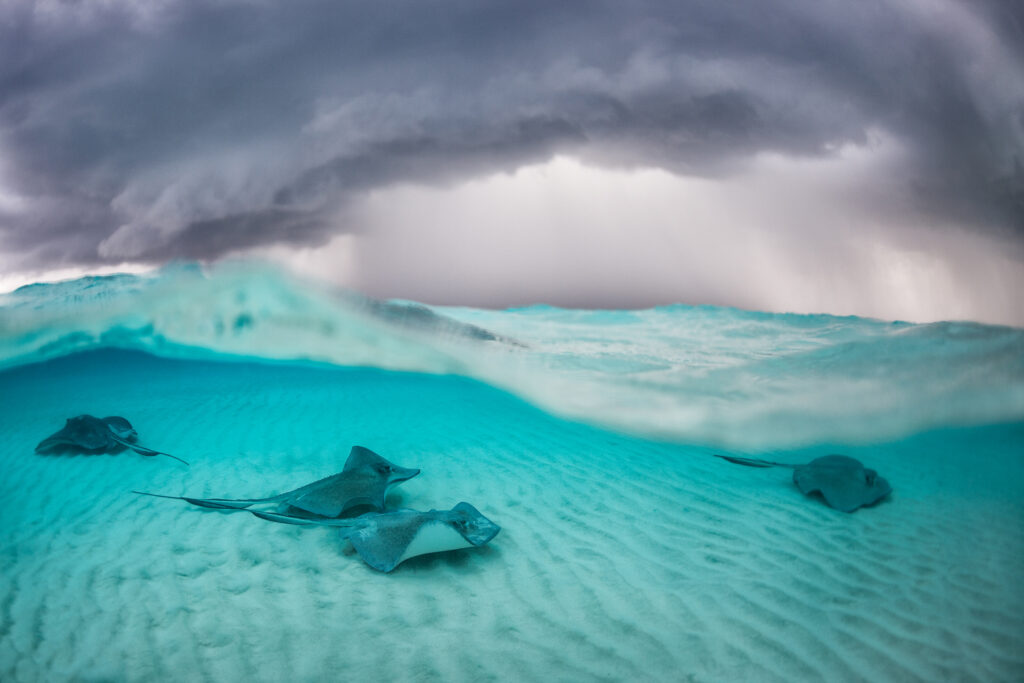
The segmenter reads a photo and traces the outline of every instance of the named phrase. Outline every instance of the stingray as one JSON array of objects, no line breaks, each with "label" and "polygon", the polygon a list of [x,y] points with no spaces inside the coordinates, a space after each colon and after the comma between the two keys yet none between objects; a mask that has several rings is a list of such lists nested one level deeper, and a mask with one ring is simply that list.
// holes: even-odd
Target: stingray
[{"label": "stingray", "polygon": [[128,420],[119,416],[113,416],[100,419],[90,415],[82,415],[66,420],[65,426],[39,443],[35,449],[35,453],[46,453],[73,450],[95,453],[114,453],[128,447],[140,455],[149,456],[163,455],[188,465],[186,461],[173,455],[148,448],[137,443],[138,435]]},{"label": "stingray", "polygon": [[432,510],[425,512],[408,509],[379,513],[369,513],[353,519],[315,520],[288,514],[251,511],[255,515],[266,520],[303,525],[313,524],[341,528],[342,538],[350,540],[357,553],[371,568],[388,573],[405,560],[422,555],[482,546],[490,542],[500,531],[500,527],[484,516],[469,503],[461,502],[450,510]]},{"label": "stingray", "polygon": [[201,507],[228,510],[244,510],[255,504],[276,504],[298,510],[298,517],[307,519],[335,518],[354,508],[367,506],[375,510],[383,510],[386,495],[390,487],[405,481],[419,474],[420,470],[397,466],[369,449],[354,445],[341,472],[324,478],[296,489],[265,498],[232,499],[228,498],[200,498],[164,495],[137,491],[132,492],[144,495],[182,500]]},{"label": "stingray", "polygon": [[817,458],[806,464],[789,464],[739,457],[715,456],[736,464],[754,467],[782,467],[794,469],[793,480],[803,494],[820,493],[827,505],[844,512],[852,512],[861,507],[873,505],[889,495],[892,489],[888,482],[872,469],[866,468],[860,461],[847,456],[833,454]]}]

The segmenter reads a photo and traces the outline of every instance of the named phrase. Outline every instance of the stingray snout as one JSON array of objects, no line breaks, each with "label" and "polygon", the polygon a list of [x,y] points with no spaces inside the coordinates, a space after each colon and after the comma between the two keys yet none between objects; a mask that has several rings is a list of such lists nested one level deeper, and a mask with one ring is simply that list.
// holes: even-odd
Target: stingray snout
[{"label": "stingray snout", "polygon": [[388,474],[388,481],[391,483],[399,483],[410,479],[420,474],[421,470],[417,468],[407,468],[395,465],[391,465]]},{"label": "stingray snout", "polygon": [[500,530],[500,526],[481,514],[475,507],[466,502],[461,502],[452,509],[451,513],[454,517],[453,524],[469,542],[476,546],[484,545],[494,538]]},{"label": "stingray snout", "polygon": [[114,435],[121,439],[129,441],[133,441],[137,440],[138,436],[137,432],[128,420],[120,416],[112,416],[101,419]]}]

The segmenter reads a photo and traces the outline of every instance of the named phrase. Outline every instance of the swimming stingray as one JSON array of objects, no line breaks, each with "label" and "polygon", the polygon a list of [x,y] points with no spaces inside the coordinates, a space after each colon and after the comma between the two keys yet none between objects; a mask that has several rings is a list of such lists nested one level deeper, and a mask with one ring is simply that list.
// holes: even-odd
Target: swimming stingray
[{"label": "swimming stingray", "polygon": [[889,495],[892,490],[888,482],[877,474],[875,470],[867,468],[857,460],[847,456],[833,454],[817,458],[806,464],[794,465],[739,457],[715,456],[736,464],[754,467],[784,467],[794,469],[793,480],[803,494],[819,492],[830,507],[846,512],[852,512],[863,506],[873,505]]},{"label": "swimming stingray", "polygon": [[118,416],[107,417],[102,419],[89,415],[81,415],[67,420],[64,427],[39,443],[35,449],[35,453],[45,453],[66,450],[75,450],[93,453],[113,453],[127,447],[144,456],[164,455],[188,465],[186,461],[173,455],[148,448],[136,443],[138,436],[136,431],[126,418]]},{"label": "swimming stingray", "polygon": [[425,512],[406,509],[382,513],[369,513],[356,518],[336,520],[315,520],[287,514],[252,511],[256,516],[273,521],[296,524],[312,524],[342,528],[342,538],[350,540],[359,556],[374,569],[388,573],[405,560],[426,554],[483,546],[492,540],[501,529],[469,503],[461,502],[450,510],[432,510]]},{"label": "swimming stingray", "polygon": [[354,445],[341,472],[293,490],[269,497],[252,499],[200,498],[162,495],[138,491],[133,492],[145,495],[182,500],[201,507],[231,510],[244,510],[255,504],[274,503],[299,510],[297,517],[306,519],[335,518],[356,507],[367,506],[375,510],[383,510],[388,489],[419,474],[420,470],[397,466],[367,448]]}]

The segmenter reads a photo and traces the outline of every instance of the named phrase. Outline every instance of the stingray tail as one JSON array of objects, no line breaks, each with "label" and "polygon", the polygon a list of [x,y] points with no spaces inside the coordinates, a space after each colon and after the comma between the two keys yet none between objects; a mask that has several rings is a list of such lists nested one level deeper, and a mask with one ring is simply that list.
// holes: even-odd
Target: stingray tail
[{"label": "stingray tail", "polygon": [[719,455],[714,456],[735,464],[752,467],[762,468],[781,467],[793,468],[795,466],[787,464],[757,459]]},{"label": "stingray tail", "polygon": [[262,502],[258,500],[209,499],[204,499],[179,496],[173,496],[133,490],[132,493],[154,497],[178,500],[182,500],[197,506],[214,509],[239,510],[244,509],[257,502]]},{"label": "stingray tail", "polygon": [[249,510],[250,513],[259,518],[269,521],[304,526],[310,525],[349,528],[357,526],[363,523],[357,518],[344,519],[324,518],[310,518],[284,513],[270,512],[254,510]]},{"label": "stingray tail", "polygon": [[259,519],[287,524],[305,526],[314,524],[315,522],[306,518],[283,514],[253,510],[248,511]]},{"label": "stingray tail", "polygon": [[162,455],[178,461],[188,466],[190,466],[188,462],[176,456],[166,453],[154,450],[138,444],[132,443],[114,436],[114,440],[123,445],[133,450],[137,453],[144,456],[151,456]]}]

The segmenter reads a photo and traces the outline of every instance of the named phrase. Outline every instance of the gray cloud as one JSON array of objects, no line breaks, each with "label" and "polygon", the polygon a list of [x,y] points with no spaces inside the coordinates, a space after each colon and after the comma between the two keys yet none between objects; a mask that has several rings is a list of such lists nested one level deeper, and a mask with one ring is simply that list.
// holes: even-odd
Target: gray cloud
[{"label": "gray cloud", "polygon": [[247,1],[150,3],[18,1],[0,6],[0,250],[32,266],[215,257],[242,248],[278,243],[315,246],[338,232],[359,228],[346,221],[344,209],[357,195],[399,182],[448,183],[569,153],[589,162],[614,166],[659,166],[675,173],[727,177],[763,151],[806,157],[827,156],[844,143],[864,144],[872,130],[884,130],[910,152],[892,178],[923,211],[956,219],[969,227],[1024,235],[1024,178],[1014,160],[1024,161],[1024,12],[1018,2],[927,0],[856,3],[785,0],[554,3],[548,2],[471,3],[462,1],[365,3],[312,0],[289,3]]}]

